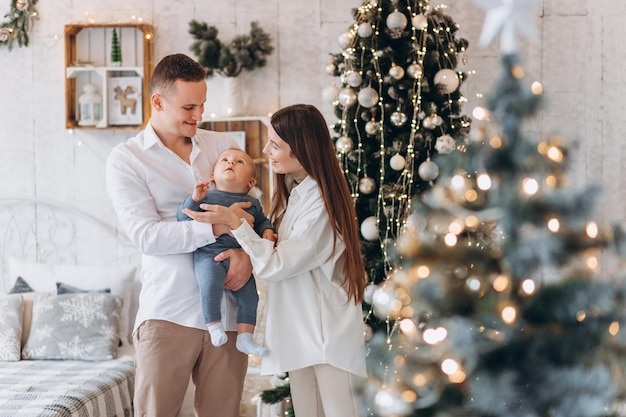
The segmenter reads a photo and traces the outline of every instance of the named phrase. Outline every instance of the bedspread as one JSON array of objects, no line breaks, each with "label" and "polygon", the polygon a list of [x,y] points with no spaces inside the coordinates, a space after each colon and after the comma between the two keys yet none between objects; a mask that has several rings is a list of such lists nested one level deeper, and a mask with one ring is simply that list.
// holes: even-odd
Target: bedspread
[{"label": "bedspread", "polygon": [[127,356],[114,360],[94,362],[74,361],[49,361],[25,360],[14,362],[0,362],[0,417],[17,416],[40,417],[118,417],[132,416],[132,394],[134,390],[134,369],[132,357]]}]

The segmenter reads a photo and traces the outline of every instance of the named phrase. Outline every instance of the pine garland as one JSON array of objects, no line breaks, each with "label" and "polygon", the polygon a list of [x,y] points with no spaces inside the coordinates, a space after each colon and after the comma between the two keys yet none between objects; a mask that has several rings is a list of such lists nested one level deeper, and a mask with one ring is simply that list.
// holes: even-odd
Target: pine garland
[{"label": "pine garland", "polygon": [[290,397],[290,384],[284,384],[286,385],[281,385],[274,388],[262,391],[261,396],[261,401],[266,404],[272,404],[277,403],[286,399]]},{"label": "pine garland", "polygon": [[11,10],[4,16],[6,20],[0,24],[0,46],[6,45],[10,52],[16,40],[20,47],[29,45],[29,35],[33,25],[33,20],[40,18],[35,7],[37,0],[11,0]]},{"label": "pine garland", "polygon": [[274,48],[271,44],[271,37],[259,26],[258,22],[251,22],[251,29],[249,34],[236,36],[228,45],[219,40],[217,28],[192,19],[189,24],[189,32],[195,40],[190,48],[196,56],[199,62],[207,71],[207,77],[213,76],[214,72],[227,77],[237,77],[244,69],[250,71],[256,68],[265,66],[267,61],[266,57],[272,53]]}]

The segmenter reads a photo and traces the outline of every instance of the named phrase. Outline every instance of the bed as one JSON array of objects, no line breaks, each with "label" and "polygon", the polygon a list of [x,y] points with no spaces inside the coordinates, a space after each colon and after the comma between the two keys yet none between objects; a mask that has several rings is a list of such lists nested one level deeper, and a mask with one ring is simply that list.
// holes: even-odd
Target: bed
[{"label": "bed", "polygon": [[0,198],[0,416],[60,417],[89,416],[133,416],[132,401],[134,385],[133,349],[130,332],[136,309],[139,257],[126,238],[113,226],[101,221],[99,217],[58,202],[28,198]]}]

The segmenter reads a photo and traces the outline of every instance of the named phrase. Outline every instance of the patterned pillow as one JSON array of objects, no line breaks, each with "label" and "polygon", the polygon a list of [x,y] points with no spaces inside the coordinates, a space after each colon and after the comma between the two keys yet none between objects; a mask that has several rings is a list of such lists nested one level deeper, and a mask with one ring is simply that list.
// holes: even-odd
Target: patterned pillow
[{"label": "patterned pillow", "polygon": [[107,293],[74,293],[52,296],[38,296],[33,303],[33,315],[29,337],[22,351],[22,359],[61,359],[94,361],[114,359],[117,353],[116,347],[119,336],[119,320],[122,304],[121,298]]},{"label": "patterned pillow", "polygon": [[22,298],[20,294],[12,294],[10,295],[0,296],[0,361],[19,361],[20,359],[23,307]]}]

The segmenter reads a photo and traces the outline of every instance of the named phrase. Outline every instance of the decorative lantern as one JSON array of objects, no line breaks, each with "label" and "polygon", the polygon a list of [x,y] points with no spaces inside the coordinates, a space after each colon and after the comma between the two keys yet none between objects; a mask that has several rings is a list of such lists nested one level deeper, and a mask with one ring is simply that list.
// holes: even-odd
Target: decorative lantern
[{"label": "decorative lantern", "polygon": [[83,88],[83,92],[78,100],[80,108],[80,116],[79,125],[84,126],[95,126],[102,119],[102,97],[98,94],[96,85],[90,84],[86,84]]}]

